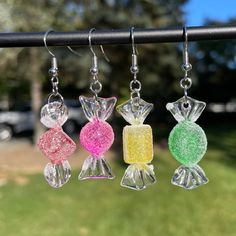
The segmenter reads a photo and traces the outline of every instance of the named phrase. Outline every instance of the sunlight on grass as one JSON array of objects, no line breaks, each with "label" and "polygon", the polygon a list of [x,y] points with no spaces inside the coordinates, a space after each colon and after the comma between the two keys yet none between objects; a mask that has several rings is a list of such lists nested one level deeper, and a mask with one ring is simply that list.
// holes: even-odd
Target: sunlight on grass
[{"label": "sunlight on grass", "polygon": [[[111,163],[116,175],[116,180],[86,181],[77,181],[77,173],[74,172],[70,182],[61,189],[55,190],[47,186],[42,175],[26,176],[29,180],[28,185],[20,186],[12,181],[0,188],[0,235],[15,236],[31,235],[36,236],[72,236],[76,235],[117,236],[128,236],[132,235],[149,236],[155,235],[167,236],[171,235],[178,236],[189,235],[193,236],[204,235],[210,236],[235,235],[236,229],[236,206],[235,202],[236,190],[235,181],[236,177],[235,162],[232,158],[232,150],[216,148],[215,144],[210,146],[208,153],[200,165],[205,171],[210,181],[207,185],[191,191],[187,191],[171,185],[170,180],[173,173],[178,164],[170,155],[167,150],[158,150],[154,163],[158,180],[157,184],[142,192],[137,192],[120,187],[119,182],[125,169],[117,163]],[[235,146],[235,136],[227,135],[226,142],[234,141]]]},{"label": "sunlight on grass", "polygon": [[210,180],[208,185],[192,191],[186,191],[170,185],[170,179],[177,163],[170,158],[166,151],[161,151],[155,163],[158,180],[158,184],[142,192],[137,192],[119,187],[119,182],[124,170],[120,166],[113,164],[117,177],[114,181],[78,181],[74,172],[71,182],[61,189],[55,190],[48,187],[45,183],[41,175],[29,176],[30,184],[21,187],[11,183],[1,188],[0,217],[0,235],[7,235],[72,235],[145,235],[206,235],[230,235],[234,235],[235,230],[236,212],[234,197],[236,193],[236,187],[235,183],[236,173],[234,169],[227,165],[223,165],[216,161],[210,160],[203,161],[201,165],[205,170]]}]

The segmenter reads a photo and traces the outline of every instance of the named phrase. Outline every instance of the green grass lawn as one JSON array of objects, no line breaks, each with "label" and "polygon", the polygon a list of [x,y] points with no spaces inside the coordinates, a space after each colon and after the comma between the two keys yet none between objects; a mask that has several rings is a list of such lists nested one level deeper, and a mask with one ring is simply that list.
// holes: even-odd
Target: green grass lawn
[{"label": "green grass lawn", "polygon": [[74,172],[70,182],[61,189],[56,190],[49,187],[45,182],[42,175],[27,176],[30,180],[29,184],[21,186],[11,182],[0,188],[0,235],[11,236],[73,236],[77,235],[116,236],[158,236],[183,236],[187,235],[196,236],[200,235],[215,236],[236,236],[236,230],[236,151],[236,130],[231,127],[227,130],[209,130],[208,135],[210,145],[208,153],[200,164],[205,171],[210,181],[207,185],[191,191],[185,190],[171,185],[170,180],[173,173],[178,164],[170,155],[167,150],[160,150],[156,155],[154,163],[158,180],[157,184],[141,192],[134,191],[120,187],[119,183],[125,168],[116,163],[111,163],[116,175],[116,180],[97,180],[77,181],[77,173]]}]

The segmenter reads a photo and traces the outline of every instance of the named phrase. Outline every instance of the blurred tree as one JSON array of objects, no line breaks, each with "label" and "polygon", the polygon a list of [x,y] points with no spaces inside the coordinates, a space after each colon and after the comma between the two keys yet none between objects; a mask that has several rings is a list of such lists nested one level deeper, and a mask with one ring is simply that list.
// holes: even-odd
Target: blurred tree
[{"label": "blurred tree", "polygon": [[[67,10],[65,5],[67,1],[61,0],[56,1],[54,0],[31,1],[17,0],[8,0],[3,3],[0,3],[0,12],[3,14],[1,28],[7,31],[21,31],[25,32],[36,31],[46,31],[50,28],[58,28],[61,30],[72,30],[70,23],[70,20],[72,12]],[[42,126],[39,121],[39,114],[42,103],[42,83],[44,80],[44,76],[41,69],[46,63],[46,53],[41,53],[45,50],[34,48],[30,48],[26,49],[17,49],[13,50],[6,49],[1,51],[2,57],[6,59],[1,64],[1,70],[7,72],[2,75],[3,78],[8,80],[17,78],[21,80],[27,79],[31,82],[30,90],[32,109],[37,118],[35,123],[34,132],[34,141],[37,140],[42,131]],[[11,91],[11,87],[4,87]],[[13,99],[16,99],[15,95]]]},{"label": "blurred tree", "polygon": [[[101,0],[97,1],[79,1],[79,5],[75,2],[71,1],[71,5],[75,9],[77,9],[85,28],[103,28],[107,29],[120,28],[124,28],[128,29],[133,26],[136,28],[157,28],[183,25],[183,19],[184,13],[182,10],[183,5],[188,1],[184,0],[142,0],[138,1],[130,0],[123,0],[119,1],[109,0]],[[144,45],[138,45],[139,54],[138,59],[140,70],[138,77],[142,83],[142,88],[141,95],[146,101],[154,102],[155,108],[154,112],[149,116],[148,120],[156,127],[156,124],[163,120],[164,116],[160,115],[166,112],[163,104],[168,101],[170,96],[179,91],[178,80],[182,76],[182,72],[180,68],[181,60],[181,56],[175,44],[148,44]],[[100,54],[99,61],[99,66],[100,72],[99,77],[103,84],[103,96],[109,96],[114,95],[119,97],[118,104],[129,98],[129,83],[132,78],[129,70],[131,63],[131,45],[116,45],[112,46],[106,46],[105,50],[111,63],[107,63]],[[88,88],[88,82],[89,75],[88,73],[91,62],[91,55],[89,54],[81,60],[78,61],[81,67],[79,75],[86,80],[77,80],[82,88]],[[113,122],[113,127],[119,128],[119,122],[125,123],[119,115]],[[73,63],[69,60],[68,66]],[[121,135],[120,131],[116,134]],[[98,47],[95,47],[99,53]],[[118,138],[115,140],[122,140]]]},{"label": "blurred tree", "polygon": [[[188,0],[122,0],[118,1],[112,0],[99,0],[95,1],[89,0],[84,1],[72,0],[47,0],[37,1],[31,0],[27,1],[21,0],[7,0],[3,3],[0,3],[1,21],[1,27],[6,31],[47,31],[50,27],[60,31],[70,31],[84,28],[88,29],[93,27],[98,28],[129,28],[134,25],[136,28],[143,27],[154,27],[158,28],[182,25],[184,12],[182,11],[182,7]],[[181,74],[179,59],[181,58],[174,44],[151,44],[139,46],[139,59],[140,72],[138,76],[142,83],[142,97],[148,101],[154,102],[158,111],[152,114],[151,122],[156,123],[156,119],[161,119],[160,112],[164,104],[174,91],[178,91],[178,80],[175,78],[180,78]],[[42,84],[45,80],[45,72],[50,66],[46,50],[34,48],[26,49],[5,49],[0,52],[5,61],[0,63],[3,72],[1,77],[5,79],[22,79],[27,78],[31,83],[30,93],[34,112],[38,115],[41,105],[42,97],[41,92]],[[100,78],[103,84],[103,96],[115,95],[120,98],[120,102],[129,97],[129,82],[132,78],[129,69],[131,62],[131,49],[130,45],[126,46],[114,45],[116,46],[107,46],[106,50],[111,62],[107,63],[100,55],[99,60]],[[61,80],[61,85],[65,86],[65,96],[75,96],[75,94],[88,88],[89,74],[89,69],[91,62],[91,55],[87,47],[79,47],[79,52],[84,56],[80,58],[74,56],[65,48],[57,49],[55,54],[57,55],[60,68],[60,78],[67,77]],[[37,121],[35,129],[35,139],[37,139],[41,125]],[[46,87],[48,92],[49,84],[47,79]]]},{"label": "blurred tree", "polygon": [[[197,42],[195,50],[196,50],[196,56],[195,67],[198,73],[198,84],[200,89],[195,91],[196,94],[209,102],[228,102],[233,99],[236,99],[235,91],[236,85],[235,75],[236,73],[236,40],[230,40],[226,41],[222,41],[202,42]],[[217,26],[226,24],[226,22],[222,22],[211,20],[207,20],[205,25],[213,25]],[[227,22],[227,25],[235,25],[236,19],[232,19]]]}]

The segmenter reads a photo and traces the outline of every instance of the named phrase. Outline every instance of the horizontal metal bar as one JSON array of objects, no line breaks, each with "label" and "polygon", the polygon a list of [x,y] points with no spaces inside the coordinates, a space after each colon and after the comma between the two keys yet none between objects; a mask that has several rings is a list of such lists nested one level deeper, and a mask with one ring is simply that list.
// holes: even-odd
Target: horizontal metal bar
[{"label": "horizontal metal bar", "polygon": [[[183,28],[179,27],[179,28],[148,29],[141,29],[135,28],[134,35],[135,43],[139,44],[152,43],[177,42],[181,42],[184,40],[183,33]],[[236,39],[236,26],[221,26],[217,27],[202,26],[200,27],[188,27],[188,41],[213,40]],[[44,46],[43,39],[45,32],[19,32],[17,33],[0,33],[0,47],[37,47]],[[88,34],[89,30],[80,30],[82,31],[68,32],[52,32],[48,35],[47,40],[47,46],[83,45],[88,45]],[[92,33],[92,44],[97,45],[122,44],[131,44],[130,33],[130,29],[119,29],[117,30],[97,30]]]}]

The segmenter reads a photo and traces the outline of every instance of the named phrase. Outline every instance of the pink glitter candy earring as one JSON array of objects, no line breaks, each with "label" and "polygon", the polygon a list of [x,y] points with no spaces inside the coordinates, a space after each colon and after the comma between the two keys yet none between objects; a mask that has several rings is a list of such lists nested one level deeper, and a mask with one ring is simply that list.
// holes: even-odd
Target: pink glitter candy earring
[{"label": "pink glitter candy earring", "polygon": [[[90,49],[93,54],[93,58],[92,65],[90,72],[92,76],[92,81],[90,85],[90,89],[94,95],[93,97],[88,97],[80,96],[79,99],[81,103],[85,115],[89,121],[82,129],[80,133],[80,142],[83,147],[92,154],[84,161],[79,177],[80,180],[89,179],[113,179],[114,176],[110,167],[106,160],[104,158],[104,154],[111,146],[114,140],[114,135],[112,127],[105,121],[111,114],[114,108],[115,104],[117,100],[115,97],[105,98],[98,97],[98,93],[102,90],[102,85],[99,81],[98,78],[97,57],[92,47],[91,42],[91,33],[95,30],[94,28],[89,31],[89,45]],[[100,46],[104,55],[105,55],[102,46]]]},{"label": "pink glitter candy earring", "polygon": [[50,30],[45,33],[44,39],[44,43],[45,47],[48,51],[52,57],[51,62],[52,66],[49,70],[49,74],[51,78],[52,88],[52,92],[48,98],[48,103],[42,107],[41,112],[41,123],[50,129],[41,136],[38,141],[38,146],[41,151],[50,159],[50,163],[47,164],[44,170],[44,174],[45,178],[49,185],[55,188],[58,188],[66,184],[71,176],[71,168],[68,161],[66,159],[76,150],[76,145],[73,141],[67,134],[62,131],[62,126],[66,121],[68,117],[68,108],[65,106],[63,97],[58,91],[58,74],[57,61],[55,56],[48,48],[46,42],[47,35],[52,31]]}]

